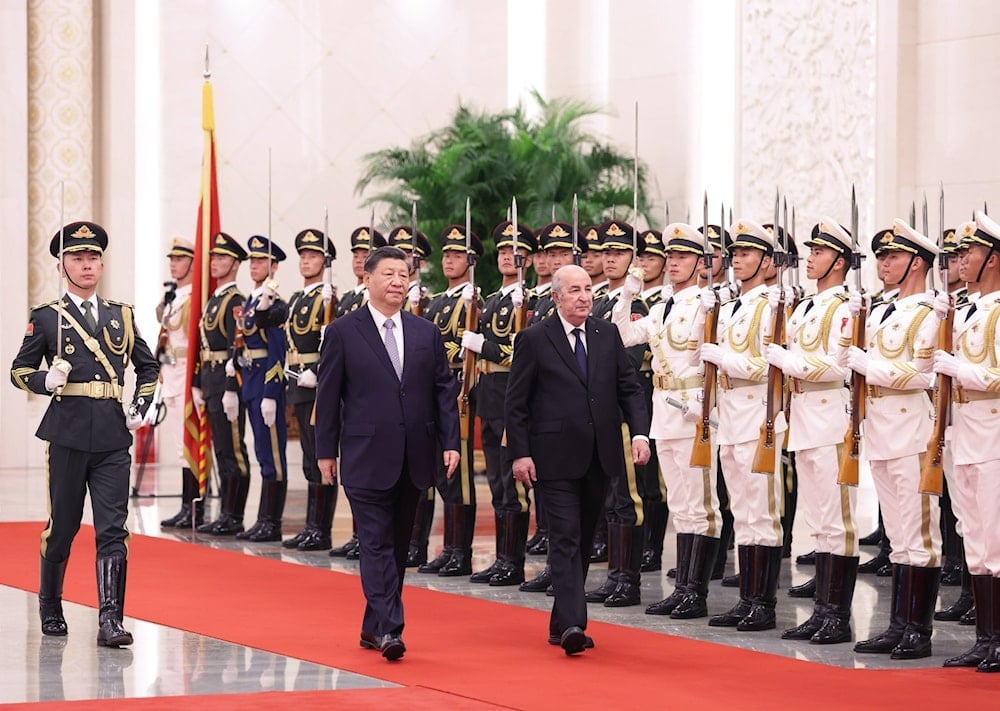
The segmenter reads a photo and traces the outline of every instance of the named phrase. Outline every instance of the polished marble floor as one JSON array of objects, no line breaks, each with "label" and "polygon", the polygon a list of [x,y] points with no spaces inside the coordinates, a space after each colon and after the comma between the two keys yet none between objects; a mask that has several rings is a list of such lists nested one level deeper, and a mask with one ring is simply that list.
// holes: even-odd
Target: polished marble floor
[{"label": "polished marble floor", "polygon": [[[387,682],[231,644],[155,624],[126,619],[137,641],[132,651],[101,650],[93,644],[97,623],[92,609],[72,604],[65,605],[71,635],[64,639],[43,637],[38,629],[36,596],[0,586],[0,606],[5,610],[0,627],[5,644],[0,651],[0,703],[61,699],[80,699],[210,693],[242,693],[260,690],[303,690],[392,686]],[[739,633],[734,630],[708,627],[705,620],[680,621],[645,615],[642,607],[621,608],[589,607],[592,619],[843,667],[886,668],[938,667],[944,659],[971,647],[974,629],[951,623],[936,623],[932,658],[909,662],[894,662],[880,655],[855,655],[850,644],[821,647],[780,640],[780,630],[804,622],[811,610],[811,601],[788,598],[784,590],[811,577],[812,569],[786,561],[779,591],[778,630],[758,633]],[[357,563],[318,553],[290,552],[275,544],[252,544],[181,532],[161,532],[158,521],[174,513],[179,504],[179,475],[171,468],[147,467],[138,494],[132,501],[129,526],[134,533],[175,538],[301,564],[357,573]],[[0,521],[45,520],[44,470],[0,471]],[[552,604],[547,596],[469,583],[467,579],[421,575],[414,571],[407,574],[407,584],[545,610]],[[862,639],[884,628],[887,618],[889,579],[860,576],[854,602],[855,639]],[[672,582],[664,575],[672,560],[673,529],[668,530],[663,572],[642,575],[642,606],[659,600],[672,590]],[[285,535],[298,531],[304,519],[306,485],[302,477],[291,479],[285,518]],[[712,582],[709,603],[712,614],[724,611],[736,602],[737,591]],[[862,485],[859,506],[859,528],[866,534],[873,524],[875,506],[871,490]],[[334,544],[344,542],[350,535],[350,511],[342,497],[334,523]],[[492,561],[492,530],[475,536],[476,567],[484,567]],[[800,522],[795,528],[794,554],[805,552],[811,547]],[[247,507],[248,521],[253,521],[260,486],[255,479]],[[592,566],[589,582],[594,587],[604,580],[604,565]],[[476,486],[481,506],[488,506],[489,492],[481,477]],[[958,596],[958,588],[944,587],[940,596],[947,605]],[[529,557],[529,575],[543,568],[543,558]],[[290,469],[298,472],[295,447],[289,447]],[[431,548],[440,545],[440,535],[434,535]],[[863,561],[873,549],[864,549]],[[218,500],[209,501],[212,512]]]}]

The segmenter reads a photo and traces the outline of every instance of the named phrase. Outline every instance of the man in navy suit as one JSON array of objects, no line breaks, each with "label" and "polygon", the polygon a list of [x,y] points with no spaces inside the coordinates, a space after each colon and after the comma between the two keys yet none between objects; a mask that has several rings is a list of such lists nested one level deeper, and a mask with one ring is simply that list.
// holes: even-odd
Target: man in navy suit
[{"label": "man in navy suit", "polygon": [[544,500],[550,539],[549,552],[555,595],[549,630],[549,643],[561,645],[568,656],[593,646],[593,641],[585,634],[587,615],[584,588],[594,530],[610,479],[625,476],[622,421],[629,426],[632,460],[640,465],[649,460],[648,418],[644,395],[615,325],[590,316],[592,305],[591,280],[585,269],[567,264],[554,274],[552,292],[559,314],[522,331],[515,341],[505,411],[508,456],[512,459],[514,477],[528,487],[535,485]]},{"label": "man in navy suit", "polygon": [[388,661],[400,659],[406,650],[401,637],[404,624],[401,594],[405,565],[419,492],[433,486],[438,457],[442,457],[449,478],[459,463],[458,391],[439,331],[432,323],[401,310],[407,295],[409,272],[406,254],[396,247],[380,247],[366,259],[364,279],[369,295],[368,305],[334,321],[325,331],[318,371],[316,418],[316,454],[325,484],[335,484],[338,469],[336,457],[340,456],[343,488],[351,504],[361,550],[360,567],[362,585],[367,603],[361,628],[361,647],[380,650]]}]

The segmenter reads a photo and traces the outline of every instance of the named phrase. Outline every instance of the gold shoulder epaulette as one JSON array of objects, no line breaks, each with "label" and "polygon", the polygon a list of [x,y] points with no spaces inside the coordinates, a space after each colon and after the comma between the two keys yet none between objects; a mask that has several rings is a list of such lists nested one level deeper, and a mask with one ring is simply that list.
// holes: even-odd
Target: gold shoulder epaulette
[{"label": "gold shoulder epaulette", "polygon": [[838,292],[834,294],[835,298],[844,303],[848,301],[850,297],[848,292]]},{"label": "gold shoulder epaulette", "polygon": [[127,308],[134,311],[134,306],[128,303],[114,300],[110,299],[102,299],[107,303]]},{"label": "gold shoulder epaulette", "polygon": [[43,303],[38,304],[31,307],[31,311],[33,311],[48,307],[57,303],[57,300],[51,300],[51,301]]}]

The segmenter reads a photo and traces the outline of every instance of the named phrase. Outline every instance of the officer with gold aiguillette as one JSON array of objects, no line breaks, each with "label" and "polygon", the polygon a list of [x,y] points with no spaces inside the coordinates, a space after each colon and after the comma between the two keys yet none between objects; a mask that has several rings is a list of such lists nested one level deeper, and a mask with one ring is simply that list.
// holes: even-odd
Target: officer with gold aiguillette
[{"label": "officer with gold aiguillette", "polygon": [[[61,604],[63,580],[71,546],[81,522],[84,500],[89,489],[92,506],[97,550],[97,584],[99,608],[98,646],[118,647],[132,643],[132,636],[123,626],[128,531],[126,527],[131,461],[132,432],[140,426],[152,403],[160,365],[137,330],[131,305],[96,296],[108,240],[107,232],[96,223],[82,221],[68,224],[51,239],[50,253],[60,260],[60,273],[67,277],[67,292],[56,301],[33,307],[22,345],[11,366],[11,382],[26,392],[52,396],[35,436],[48,442],[46,451],[49,519],[41,537],[39,608],[43,635],[64,636],[68,631]],[[122,409],[123,381],[130,362],[136,374],[137,388],[127,415]],[[38,369],[43,359],[50,365],[48,370]]]}]

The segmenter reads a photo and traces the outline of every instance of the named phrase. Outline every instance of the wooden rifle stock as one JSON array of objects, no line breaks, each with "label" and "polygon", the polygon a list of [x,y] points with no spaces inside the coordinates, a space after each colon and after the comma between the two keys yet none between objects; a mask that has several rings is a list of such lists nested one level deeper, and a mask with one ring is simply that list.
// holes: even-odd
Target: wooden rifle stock
[{"label": "wooden rifle stock", "polygon": [[[945,446],[945,432],[949,422],[950,407],[952,398],[952,377],[938,374],[938,380],[935,405],[935,422],[922,465],[918,488],[919,493],[939,496],[943,495],[943,458]],[[940,322],[938,338],[938,348],[948,353],[953,352],[953,335],[954,309],[949,309],[947,317]]]},{"label": "wooden rifle stock", "polygon": [[[851,378],[851,422],[845,436],[838,474],[837,483],[842,485],[857,486],[859,482],[859,465],[861,434],[861,427],[865,412],[865,394],[866,386],[865,377],[853,370]],[[852,345],[862,349],[865,344],[867,309],[863,304],[861,310],[853,322]]]},{"label": "wooden rifle stock", "polygon": [[[717,383],[717,366],[713,363],[705,362],[702,398],[702,408],[701,419],[696,422],[696,431],[690,459],[690,466],[695,467],[707,468],[711,467],[712,449],[710,415],[714,405]],[[704,343],[713,343],[717,342],[718,314],[720,304],[717,295],[715,308],[707,313],[704,329]]]},{"label": "wooden rifle stock", "polygon": [[[779,447],[775,434],[775,421],[779,413],[783,411],[783,375],[781,370],[772,364],[768,369],[767,382],[767,395],[765,420],[761,427],[760,437],[755,452],[751,472],[774,475],[777,461],[776,453]],[[772,342],[781,345],[784,341],[785,313],[785,303],[783,290],[773,317]]]},{"label": "wooden rifle stock", "polygon": [[[471,410],[470,393],[475,384],[476,376],[476,353],[466,348],[463,358],[462,381],[459,402],[460,434],[462,439],[466,440],[470,437],[473,430],[472,423],[474,415]],[[474,298],[466,307],[465,330],[469,332],[475,332],[478,327],[479,313],[478,298]]]},{"label": "wooden rifle stock", "polygon": [[242,378],[240,365],[242,365],[243,353],[245,347],[243,317],[244,308],[242,305],[234,308],[235,324],[234,336],[231,356],[236,373],[237,383],[242,387]]}]

